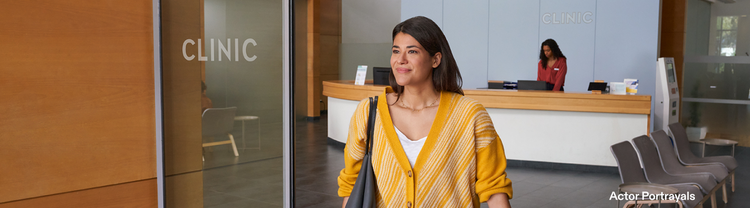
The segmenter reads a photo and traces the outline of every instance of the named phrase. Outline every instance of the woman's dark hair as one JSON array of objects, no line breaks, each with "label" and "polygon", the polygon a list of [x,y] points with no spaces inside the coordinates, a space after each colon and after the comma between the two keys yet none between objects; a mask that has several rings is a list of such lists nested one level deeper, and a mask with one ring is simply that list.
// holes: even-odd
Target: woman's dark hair
[{"label": "woman's dark hair", "polygon": [[551,39],[546,39],[542,44],[540,48],[540,55],[541,63],[543,68],[547,68],[547,64],[548,60],[547,56],[544,53],[544,51],[543,46],[547,46],[551,49],[552,53],[555,58],[566,58],[561,51],[558,45],[555,40]]},{"label": "woman's dark hair", "polygon": [[[456,62],[453,56],[447,40],[444,34],[435,22],[430,19],[423,16],[417,16],[399,23],[394,27],[392,35],[392,42],[398,33],[404,33],[410,35],[419,42],[432,58],[439,51],[442,55],[441,61],[437,68],[433,68],[432,79],[434,87],[437,91],[445,91],[454,92],[462,95],[464,94],[461,88],[462,84],[462,79]],[[390,87],[400,96],[404,89],[404,87],[397,84],[395,77],[393,73],[392,68],[389,78]]]}]

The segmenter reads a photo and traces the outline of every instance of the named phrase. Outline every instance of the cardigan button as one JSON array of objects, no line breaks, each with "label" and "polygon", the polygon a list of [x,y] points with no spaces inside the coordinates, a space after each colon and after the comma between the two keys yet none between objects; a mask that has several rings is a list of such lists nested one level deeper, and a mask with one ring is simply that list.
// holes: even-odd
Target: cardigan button
[{"label": "cardigan button", "polygon": [[411,202],[407,202],[407,208],[411,208],[412,205]]},{"label": "cardigan button", "polygon": [[408,177],[412,177],[412,171],[409,170],[407,173],[408,173]]}]

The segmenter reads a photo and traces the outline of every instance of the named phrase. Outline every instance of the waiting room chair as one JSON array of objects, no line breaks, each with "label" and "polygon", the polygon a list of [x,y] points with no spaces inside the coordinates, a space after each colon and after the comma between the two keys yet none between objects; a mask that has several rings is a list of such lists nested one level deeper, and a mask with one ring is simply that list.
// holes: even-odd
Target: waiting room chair
[{"label": "waiting room chair", "polygon": [[687,135],[686,131],[681,124],[677,123],[669,124],[669,129],[673,136],[674,144],[677,155],[681,163],[685,165],[704,165],[712,163],[720,164],[724,166],[727,170],[731,179],[732,183],[732,191],[735,191],[735,169],[737,166],[737,162],[735,158],[730,156],[720,156],[700,157],[696,157],[690,149],[690,144]]},{"label": "waiting room chair", "polygon": [[[622,183],[648,183],[648,182],[640,165],[637,153],[629,141],[623,141],[610,147],[612,153],[618,165],[618,169],[620,174]],[[678,189],[678,193],[683,194],[692,193],[696,194],[694,200],[685,200],[681,201],[683,206],[687,208],[702,207],[703,202],[703,195],[699,187],[693,185],[683,184],[665,184]]]},{"label": "waiting room chair", "polygon": [[669,184],[676,184],[695,185],[699,187],[704,195],[708,195],[704,199],[710,198],[712,203],[712,207],[716,207],[715,193],[718,188],[716,180],[709,174],[691,174],[673,175],[666,172],[659,157],[656,147],[649,137],[644,135],[632,139],[639,154],[642,162],[646,178],[650,183]]},{"label": "waiting room chair", "polygon": [[231,133],[233,129],[234,123],[234,118],[236,113],[237,107],[230,107],[228,108],[209,108],[204,111],[202,115],[202,137],[204,138],[222,136],[228,136],[229,140],[215,142],[211,142],[203,143],[202,147],[208,147],[227,144],[231,144],[235,156],[239,156],[235,141]]},{"label": "waiting room chair", "polygon": [[668,136],[665,131],[659,130],[651,134],[652,139],[656,146],[663,167],[666,172],[672,175],[699,174],[704,174],[711,175],[718,184],[723,190],[723,199],[726,204],[728,202],[727,198],[726,183],[728,179],[728,172],[726,168],[719,164],[694,165],[690,166],[685,166],[679,162],[670,138]]}]

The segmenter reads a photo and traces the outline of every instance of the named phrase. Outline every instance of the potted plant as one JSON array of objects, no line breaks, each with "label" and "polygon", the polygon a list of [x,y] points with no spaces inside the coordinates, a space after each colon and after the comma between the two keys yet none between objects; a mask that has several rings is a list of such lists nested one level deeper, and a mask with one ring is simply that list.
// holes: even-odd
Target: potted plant
[{"label": "potted plant", "polygon": [[[687,138],[691,141],[698,141],[705,138],[708,128],[705,126],[699,126],[701,120],[700,103],[696,102],[690,102],[689,107],[690,105],[689,114],[690,118],[689,119],[689,123],[686,129]],[[690,95],[694,98],[698,98],[702,95],[699,93],[700,85],[700,81],[696,81],[693,89]]]}]

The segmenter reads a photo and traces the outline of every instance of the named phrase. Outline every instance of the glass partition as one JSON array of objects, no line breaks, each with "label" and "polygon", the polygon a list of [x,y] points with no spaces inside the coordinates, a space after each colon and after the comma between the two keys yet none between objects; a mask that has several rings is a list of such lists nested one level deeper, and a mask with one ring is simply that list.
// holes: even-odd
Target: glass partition
[{"label": "glass partition", "polygon": [[750,110],[750,17],[750,2],[739,1],[730,4],[719,1],[714,3],[698,0],[688,0],[685,49],[686,48],[682,87],[683,99],[681,118],[681,124],[690,127],[708,127],[707,137],[731,139],[739,141],[741,146],[750,146],[750,133],[747,129],[750,118],[747,114]]},{"label": "glass partition", "polygon": [[291,159],[284,151],[291,145],[293,130],[284,126],[290,124],[292,79],[289,67],[290,52],[287,47],[291,44],[284,34],[290,29],[285,16],[290,9],[289,1],[227,0],[161,0],[162,29],[163,89],[164,132],[165,201],[166,207],[182,208],[187,207],[283,207],[292,200],[284,200],[285,186],[292,187],[292,174],[284,170]]}]

